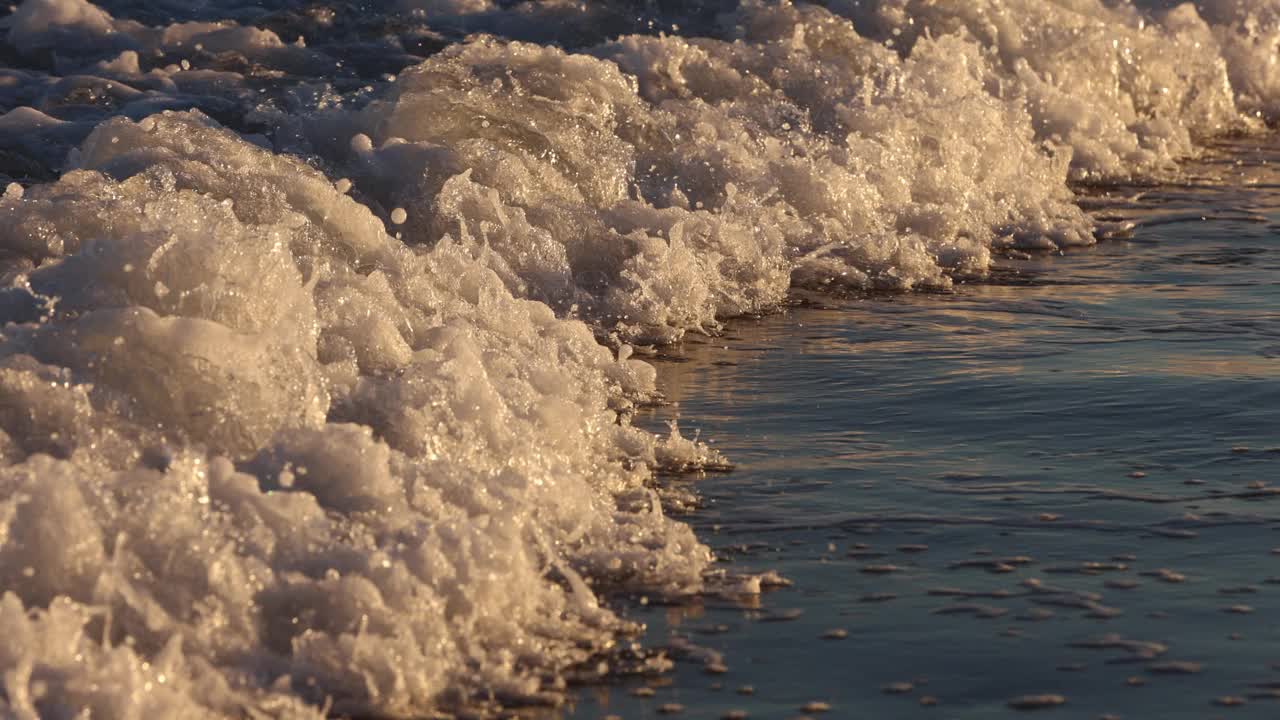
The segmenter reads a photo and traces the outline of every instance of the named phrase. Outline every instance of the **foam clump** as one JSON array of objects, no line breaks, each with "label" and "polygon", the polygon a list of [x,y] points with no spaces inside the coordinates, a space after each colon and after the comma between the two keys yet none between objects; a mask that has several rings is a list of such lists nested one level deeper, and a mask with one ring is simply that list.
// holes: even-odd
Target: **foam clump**
[{"label": "foam clump", "polygon": [[288,3],[155,3],[25,0],[7,19],[6,56],[25,64],[0,75],[0,631],[1,715],[20,717],[175,717],[496,714],[499,704],[556,703],[568,668],[605,657],[630,625],[601,604],[599,592],[754,594],[783,579],[712,570],[709,550],[664,511],[692,497],[653,482],[653,472],[729,468],[728,459],[674,425],[661,438],[630,426],[635,405],[657,399],[656,371],[631,349],[716,331],[724,318],[774,309],[795,288],[842,291],[938,289],[985,276],[1001,253],[1086,246],[1107,229],[1075,205],[1071,182],[1149,182],[1167,178],[1210,137],[1254,130],[1280,116],[1280,17],[1270,0],[1125,3],[1079,0],[686,3],[666,15],[628,3],[407,0],[372,18],[343,4],[301,10]]},{"label": "foam clump", "polygon": [[[293,88],[263,85],[262,78],[335,76],[343,72],[340,60],[296,42],[286,43],[274,30],[236,22],[231,19],[148,25],[134,19],[120,18],[86,0],[24,0],[6,20],[2,41],[19,64],[30,65],[30,71],[5,70],[0,92],[0,174],[22,180],[47,180],[74,165],[76,148],[99,122],[116,115],[139,119],[163,110],[196,108],[243,128],[253,123],[255,113],[271,112],[277,102],[295,97]],[[137,15],[138,7],[116,2],[127,13]],[[315,86],[318,96],[327,97],[322,80]],[[17,143],[16,132],[24,126],[27,130]]]},{"label": "foam clump", "polygon": [[480,41],[446,50],[427,63],[400,74],[395,84],[396,100],[374,103],[339,126],[355,136],[347,162],[354,182],[384,207],[406,210],[405,240],[429,245],[447,233],[501,276],[514,293],[544,301],[561,312],[573,311],[632,340],[669,342],[685,331],[715,326],[716,318],[763,309],[779,301],[788,287],[779,239],[764,247],[752,229],[705,209],[655,205],[633,195],[638,148],[619,134],[630,131],[622,123],[649,123],[652,110],[636,95],[632,82],[610,62],[533,45]]},{"label": "foam clump", "polygon": [[[1208,24],[1192,2],[1141,11],[1129,3],[1109,4],[1096,0],[1062,3],[1029,0],[940,3],[905,0],[862,3],[837,0],[831,7],[855,20],[863,31],[902,52],[910,52],[922,40],[946,33],[972,37],[993,55],[995,75],[991,82],[999,96],[1019,100],[1032,115],[1037,138],[1072,149],[1072,180],[1107,181],[1168,177],[1176,172],[1176,161],[1196,154],[1198,140],[1253,127],[1237,105],[1237,98],[1246,109],[1267,104],[1258,96],[1275,98],[1274,87],[1257,92],[1252,86],[1275,80],[1256,76],[1270,65],[1247,58],[1260,40],[1257,15],[1234,4],[1238,16],[1252,18],[1253,31]],[[1224,22],[1237,16],[1227,10],[1228,2],[1208,3],[1211,19]],[[1273,21],[1269,46],[1274,50],[1276,28]]]},{"label": "foam clump", "polygon": [[[379,219],[304,164],[245,142],[198,114],[161,114],[139,123],[121,119],[101,125],[80,150],[81,167],[56,182],[0,198],[9,292],[0,362],[6,512],[0,566],[9,594],[0,605],[0,621],[27,633],[59,634],[66,642],[10,644],[3,657],[8,711],[54,716],[59,702],[180,714],[241,714],[282,707],[306,716],[331,698],[335,712],[406,716],[466,704],[480,691],[527,702],[557,689],[543,679],[610,646],[621,621],[599,606],[586,579],[674,593],[698,588],[709,555],[686,528],[652,507],[628,511],[666,444],[694,453],[687,440],[660,441],[628,426],[618,413],[654,392],[652,368],[599,346],[587,326],[558,318],[543,304],[512,297],[499,278],[446,237],[429,252],[412,250],[385,234]],[[92,660],[69,665],[57,651],[82,646]],[[98,700],[79,694],[95,682]]]},{"label": "foam clump", "polygon": [[112,36],[128,29],[128,25],[120,25],[104,10],[85,0],[26,0],[16,8],[10,19],[9,32],[10,40],[20,51],[30,53],[38,50],[55,48],[70,38],[81,40],[91,37],[109,45],[113,40]]},{"label": "foam clump", "polygon": [[[510,291],[577,315],[629,342],[671,342],[687,331],[713,330],[719,318],[764,310],[779,303],[792,285],[901,289],[948,286],[954,278],[984,275],[994,247],[1065,247],[1093,242],[1093,224],[1075,205],[1065,183],[1069,153],[1050,156],[1036,142],[1027,110],[985,93],[996,74],[977,45],[953,36],[926,42],[906,61],[856,33],[852,24],[822,9],[747,3],[731,18],[740,41],[630,36],[577,55],[542,46],[484,38],[451,47],[399,76],[385,99],[293,128],[301,139],[337,164],[380,207],[409,210],[403,238],[428,246],[447,233],[504,278]],[[352,136],[349,153],[335,153],[319,139]]]},{"label": "foam clump", "polygon": [[1196,4],[1206,21],[1212,23],[1213,33],[1227,66],[1230,83],[1235,92],[1239,109],[1273,124],[1280,122],[1280,66],[1275,59],[1280,47],[1280,7],[1267,0],[1209,0]]},{"label": "foam clump", "polygon": [[86,0],[26,0],[15,9],[9,24],[8,39],[20,53],[31,54],[46,51],[65,53],[72,57],[107,52],[135,52],[133,56],[116,57],[128,71],[137,65],[137,51],[155,54],[186,49],[212,53],[233,52],[279,64],[295,62],[308,54],[301,48],[287,46],[273,31],[229,21],[207,22],[179,22],[164,26],[149,26],[135,20],[117,19],[104,9]]}]

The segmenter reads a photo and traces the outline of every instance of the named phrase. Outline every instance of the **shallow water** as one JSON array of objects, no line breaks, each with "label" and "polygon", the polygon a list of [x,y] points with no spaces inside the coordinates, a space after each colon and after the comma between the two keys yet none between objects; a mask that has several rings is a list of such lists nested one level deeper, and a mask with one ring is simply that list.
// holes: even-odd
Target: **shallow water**
[{"label": "shallow water", "polygon": [[[1263,137],[1280,119],[1280,6],[1273,0],[968,0],[656,0],[98,0],[28,0],[0,10],[0,630],[0,717],[496,717],[562,704],[569,683],[665,669],[664,644],[696,660],[663,679],[699,716],[719,709],[701,671],[761,685],[754,709],[787,714],[809,698],[890,716],[928,691],[944,706],[1002,708],[1012,693],[1060,692],[1075,709],[1092,696],[1053,669],[1070,646],[1110,627],[1149,637],[1196,609],[1213,618],[1187,624],[1218,640],[1244,612],[1264,569],[1231,557],[1238,578],[1211,578],[1205,565],[1258,540],[1271,442],[1268,265],[1270,155],[1240,142],[1187,169],[1208,138]],[[1199,693],[1249,690],[1223,653],[1180,638],[1161,657],[1205,663],[1122,667],[1182,674]],[[697,646],[672,637],[661,602],[685,628],[734,626]],[[724,470],[723,446],[741,469],[702,483],[669,473]],[[882,696],[879,683],[931,676],[929,688]],[[663,422],[676,415],[707,430],[694,442]],[[637,357],[657,358],[671,405],[655,411],[657,369]],[[780,570],[794,587],[760,597]],[[1161,647],[1103,642],[1154,656]],[[1147,584],[1119,590],[1126,572]]]},{"label": "shallow water", "polygon": [[[794,717],[808,701],[828,702],[835,717],[1000,717],[1014,712],[1006,703],[1023,695],[1058,694],[1066,700],[1052,717],[1263,717],[1275,712],[1272,690],[1280,680],[1280,633],[1268,619],[1280,608],[1279,489],[1273,484],[1280,460],[1280,198],[1272,169],[1280,149],[1247,143],[1221,147],[1222,156],[1191,169],[1207,176],[1234,166],[1228,183],[1108,191],[1109,211],[1141,222],[1132,238],[1058,256],[1002,261],[994,283],[959,286],[949,294],[859,297],[732,324],[724,337],[686,341],[660,369],[659,386],[675,405],[653,412],[654,421],[678,414],[737,462],[737,470],[696,482],[705,504],[687,518],[731,568],[775,569],[796,583],[753,606],[714,601],[695,608],[627,608],[630,615],[649,622],[654,645],[675,636],[721,654],[690,657],[647,698],[633,695],[643,680],[581,693],[574,717],[654,717],[663,703],[681,703],[692,717],[714,717],[737,708],[757,717]],[[833,628],[848,631],[844,640],[821,637]],[[728,671],[707,673],[705,663],[723,662]],[[1122,647],[1118,640],[1160,643]]]}]

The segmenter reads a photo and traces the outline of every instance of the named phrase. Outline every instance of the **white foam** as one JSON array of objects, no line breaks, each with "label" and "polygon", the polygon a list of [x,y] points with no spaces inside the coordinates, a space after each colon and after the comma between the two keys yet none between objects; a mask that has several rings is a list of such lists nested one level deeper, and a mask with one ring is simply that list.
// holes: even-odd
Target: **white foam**
[{"label": "white foam", "polygon": [[[708,554],[684,526],[650,510],[619,511],[637,495],[662,443],[618,421],[617,410],[653,391],[653,369],[635,360],[613,358],[581,323],[556,319],[543,304],[512,298],[495,276],[446,239],[427,255],[387,237],[374,216],[303,164],[247,144],[196,115],[170,114],[105,124],[86,141],[79,169],[57,183],[0,199],[6,245],[44,263],[26,282],[33,298],[58,297],[48,316],[7,330],[0,379],[7,460],[16,464],[2,474],[11,511],[0,572],[31,607],[65,594],[66,613],[29,618],[60,633],[133,640],[116,671],[99,663],[80,664],[45,682],[54,698],[106,672],[146,673],[146,660],[164,649],[176,668],[168,686],[183,701],[231,713],[296,696],[317,704],[332,695],[340,712],[416,713],[468,698],[468,689],[529,698],[544,690],[539,677],[607,647],[619,623],[580,586],[570,591],[552,580],[581,573],[659,590],[696,589]],[[44,675],[64,666],[32,644],[10,655]],[[114,700],[144,710],[156,697],[126,682]],[[265,688],[247,679],[264,670],[287,679]],[[73,542],[48,541],[53,527]],[[111,627],[89,619],[106,610]]]},{"label": "white foam", "polygon": [[872,4],[843,1],[832,5],[858,21],[863,29],[901,50],[908,50],[922,37],[951,33],[969,34],[994,53],[999,95],[1023,103],[1032,114],[1038,138],[1072,148],[1072,179],[1105,181],[1166,176],[1174,170],[1175,160],[1195,154],[1194,138],[1247,129],[1251,124],[1237,109],[1226,60],[1216,38],[1236,35],[1230,30],[1210,28],[1191,3],[1143,15],[1128,3],[1110,7],[1099,0],[1076,0],[1065,4],[1040,0],[983,0],[961,3],[921,3],[910,0],[887,0]]},{"label": "white foam", "polygon": [[1068,153],[1045,154],[1024,107],[985,94],[995,74],[978,46],[954,37],[922,41],[917,53],[904,62],[826,11],[750,6],[737,19],[747,43],[630,36],[592,51],[600,60],[540,46],[484,40],[454,47],[399,75],[389,99],[317,126],[325,135],[353,133],[354,156],[338,156],[357,184],[385,207],[412,208],[405,239],[426,244],[449,232],[503,276],[514,293],[577,309],[593,321],[639,341],[671,341],[686,331],[713,327],[717,318],[765,309],[781,301],[791,284],[894,288],[946,287],[953,277],[984,274],[994,246],[1061,246],[1093,243],[1093,223],[1074,206],[1066,182]]},{"label": "white foam", "polygon": [[[652,486],[652,468],[689,469],[727,462],[674,427],[660,438],[629,425],[635,403],[655,398],[654,371],[626,343],[662,343],[714,329],[723,318],[774,308],[793,287],[912,290],[983,277],[1000,252],[1088,245],[1104,229],[1074,204],[1070,181],[1160,180],[1215,133],[1252,131],[1280,114],[1279,15],[1269,0],[1224,0],[1152,10],[1096,1],[748,3],[716,15],[717,3],[693,3],[653,27],[693,23],[689,36],[638,34],[630,4],[407,0],[369,51],[315,14],[298,44],[282,17],[229,0],[206,3],[207,17],[164,25],[117,18],[84,0],[26,0],[8,21],[10,46],[32,66],[0,74],[0,158],[13,178],[0,200],[0,564],[1,714],[16,716],[319,716],[328,701],[335,713],[402,717],[475,710],[485,702],[555,702],[567,667],[608,653],[627,624],[598,602],[602,587],[650,593],[753,592],[778,578],[729,578],[685,524],[668,516]],[[477,34],[407,68],[369,70],[352,90],[344,58],[388,58],[417,40],[430,52],[434,24]],[[156,111],[197,103],[246,126],[241,136],[198,113]],[[502,39],[501,35],[565,39],[579,51]]]}]

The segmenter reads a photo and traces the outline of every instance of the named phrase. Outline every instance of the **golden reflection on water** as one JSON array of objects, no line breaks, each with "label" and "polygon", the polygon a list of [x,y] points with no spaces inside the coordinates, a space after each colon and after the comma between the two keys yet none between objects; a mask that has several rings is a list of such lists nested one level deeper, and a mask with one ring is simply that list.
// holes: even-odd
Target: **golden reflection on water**
[{"label": "golden reflection on water", "polygon": [[[880,297],[850,300],[833,309],[794,308],[773,316],[733,321],[723,337],[692,337],[658,361],[659,385],[671,403],[683,402],[696,384],[696,395],[725,408],[748,406],[771,394],[785,394],[784,379],[761,387],[757,380],[745,381],[743,370],[764,362],[785,368],[789,357],[818,356],[829,364],[927,356],[938,359],[937,378],[1016,376],[1032,370],[1027,361],[1041,358],[1045,364],[1082,376],[1158,375],[1212,378],[1280,376],[1280,361],[1237,348],[1232,353],[1215,346],[1212,338],[1248,335],[1254,322],[1280,328],[1280,314],[1217,306],[1229,301],[1232,288],[1207,285],[1122,281],[1122,270],[1108,271],[1105,263],[1089,263],[1078,271],[1095,279],[1100,272],[1117,275],[1108,282],[1052,283],[1041,285],[964,287],[950,295]],[[1116,343],[1141,345],[1141,350],[1108,349],[1109,363],[1070,358],[1084,347],[1099,347]],[[1203,335],[1190,350],[1157,342],[1168,335]]]},{"label": "golden reflection on water", "polygon": [[1263,378],[1280,378],[1280,358],[1252,357],[1217,357],[1193,354],[1166,357],[1161,369],[1166,375],[1185,377],[1214,378],[1238,378],[1242,377]]}]

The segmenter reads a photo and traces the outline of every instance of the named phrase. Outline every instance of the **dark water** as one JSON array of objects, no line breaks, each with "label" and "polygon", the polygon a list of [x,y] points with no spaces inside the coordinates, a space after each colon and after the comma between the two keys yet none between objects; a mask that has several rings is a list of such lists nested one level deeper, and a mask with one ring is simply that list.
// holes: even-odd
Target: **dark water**
[{"label": "dark water", "polygon": [[1184,187],[1114,188],[1087,201],[1102,214],[1138,221],[1133,238],[1062,256],[1005,260],[990,283],[963,286],[950,294],[855,298],[732,324],[724,337],[688,340],[661,369],[661,386],[676,405],[654,412],[653,423],[678,414],[684,428],[699,428],[738,464],[737,471],[696,481],[705,505],[689,518],[731,569],[777,570],[795,584],[752,603],[709,600],[696,607],[660,608],[632,604],[626,612],[650,625],[650,643],[701,647],[671,675],[581,691],[571,717],[657,717],[663,704],[681,703],[686,717],[717,717],[736,708],[758,718],[796,717],[812,700],[830,704],[827,716],[846,718],[987,718],[1018,714],[1008,702],[1023,695],[1059,694],[1065,702],[1044,712],[1053,717],[1094,718],[1110,714],[1130,718],[1276,717],[1280,704],[1280,632],[1272,621],[1280,607],[1280,173],[1280,147],[1239,143],[1217,148]]}]

